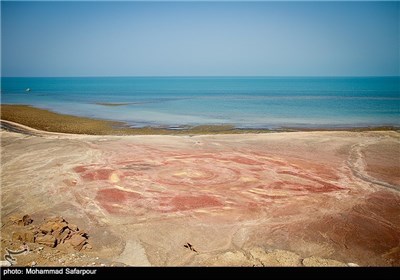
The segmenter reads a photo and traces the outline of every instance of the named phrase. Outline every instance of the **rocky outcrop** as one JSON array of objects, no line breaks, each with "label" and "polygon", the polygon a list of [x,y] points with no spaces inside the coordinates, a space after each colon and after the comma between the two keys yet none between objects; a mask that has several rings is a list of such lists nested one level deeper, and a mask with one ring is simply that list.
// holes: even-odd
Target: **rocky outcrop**
[{"label": "rocky outcrop", "polygon": [[18,216],[11,216],[9,219],[11,222],[17,225],[24,226],[31,224],[33,221],[30,217],[29,215],[23,215],[22,217]]},{"label": "rocky outcrop", "polygon": [[92,248],[88,242],[88,236],[86,232],[79,229],[77,225],[70,224],[62,217],[56,217],[45,220],[41,225],[30,225],[33,221],[28,214],[21,217],[14,216],[10,217],[10,221],[14,224],[18,226],[16,231],[13,232],[12,239],[30,243],[36,243],[51,247],[58,247],[67,249],[72,248],[78,251]]}]

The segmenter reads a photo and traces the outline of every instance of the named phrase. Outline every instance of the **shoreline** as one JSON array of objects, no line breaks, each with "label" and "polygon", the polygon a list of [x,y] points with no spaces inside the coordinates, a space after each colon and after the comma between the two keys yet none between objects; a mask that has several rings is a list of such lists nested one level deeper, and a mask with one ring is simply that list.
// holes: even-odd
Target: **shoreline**
[{"label": "shoreline", "polygon": [[[48,132],[72,134],[101,135],[203,135],[226,134],[249,134],[288,132],[292,132],[331,131],[347,131],[352,132],[375,131],[400,131],[400,127],[390,126],[349,127],[327,128],[329,127],[313,128],[294,128],[290,127],[277,129],[246,129],[236,128],[230,125],[202,125],[190,127],[184,127],[180,129],[175,129],[151,127],[135,128],[129,127],[126,123],[117,121],[105,120],[61,114],[27,105],[1,104],[1,120],[3,120],[18,124],[42,131]],[[8,127],[2,125],[3,129]]]}]

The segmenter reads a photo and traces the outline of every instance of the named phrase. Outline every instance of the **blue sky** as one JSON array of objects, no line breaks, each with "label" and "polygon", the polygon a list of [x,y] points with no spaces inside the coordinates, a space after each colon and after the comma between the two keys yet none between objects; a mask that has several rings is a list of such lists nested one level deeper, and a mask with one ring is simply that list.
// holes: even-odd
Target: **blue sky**
[{"label": "blue sky", "polygon": [[2,76],[231,76],[248,76],[361,76],[400,75],[399,25],[400,2],[216,2],[5,2],[1,1],[2,25],[2,59],[1,64]]}]

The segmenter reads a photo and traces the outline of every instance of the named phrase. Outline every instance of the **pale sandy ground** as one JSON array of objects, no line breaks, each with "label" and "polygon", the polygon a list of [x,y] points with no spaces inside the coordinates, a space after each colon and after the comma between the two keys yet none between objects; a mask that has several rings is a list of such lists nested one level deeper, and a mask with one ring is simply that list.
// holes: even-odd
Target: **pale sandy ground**
[{"label": "pale sandy ground", "polygon": [[[17,249],[22,244],[11,240],[12,227],[7,226],[8,217],[17,214],[30,214],[35,223],[41,223],[45,217],[60,215],[88,232],[92,249],[79,252],[65,252],[56,248],[38,248],[38,244],[29,244],[31,252],[18,258],[18,265],[28,265],[33,261],[38,265],[93,265],[168,266],[283,266],[321,265],[400,266],[400,134],[394,131],[364,132],[301,132],[230,135],[182,136],[93,136],[44,133],[24,128],[18,129],[31,135],[1,130],[1,178],[2,258],[6,247]],[[195,252],[183,246],[188,242],[193,245]]]}]

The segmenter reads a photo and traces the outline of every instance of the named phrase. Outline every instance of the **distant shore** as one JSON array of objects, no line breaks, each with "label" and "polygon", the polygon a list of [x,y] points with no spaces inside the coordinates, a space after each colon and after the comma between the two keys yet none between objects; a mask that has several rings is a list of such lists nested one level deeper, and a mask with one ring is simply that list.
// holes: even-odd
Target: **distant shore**
[{"label": "distant shore", "polygon": [[129,127],[126,123],[114,121],[97,119],[60,114],[46,110],[37,108],[27,105],[17,105],[1,104],[1,119],[17,123],[40,130],[51,132],[55,132],[77,134],[104,135],[188,135],[223,134],[267,133],[272,132],[307,131],[378,131],[388,131],[393,130],[398,131],[400,128],[391,126],[386,126],[343,128],[286,128],[277,130],[259,129],[239,129],[229,125],[204,125],[174,129],[151,127],[135,128]]}]

